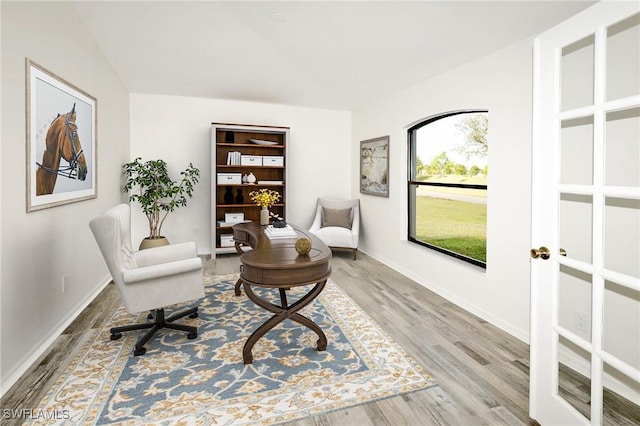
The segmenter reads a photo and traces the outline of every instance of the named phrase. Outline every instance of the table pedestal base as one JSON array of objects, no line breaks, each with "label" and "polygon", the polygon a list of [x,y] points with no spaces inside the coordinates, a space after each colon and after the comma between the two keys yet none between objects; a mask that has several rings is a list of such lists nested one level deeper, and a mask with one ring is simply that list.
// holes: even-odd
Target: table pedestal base
[{"label": "table pedestal base", "polygon": [[275,314],[252,333],[246,342],[243,348],[243,360],[245,364],[250,364],[253,362],[252,349],[256,342],[269,331],[278,324],[286,319],[290,319],[299,323],[307,327],[316,333],[319,338],[317,341],[317,350],[322,351],[326,350],[327,344],[327,339],[324,333],[315,322],[297,312],[305,306],[312,302],[320,293],[324,287],[327,281],[326,279],[318,283],[305,295],[289,307],[286,297],[286,290],[283,288],[279,288],[280,294],[281,306],[276,305],[260,297],[254,292],[249,283],[240,280],[236,285],[236,294],[239,295],[239,283],[242,281],[243,287],[248,298],[263,308]]}]

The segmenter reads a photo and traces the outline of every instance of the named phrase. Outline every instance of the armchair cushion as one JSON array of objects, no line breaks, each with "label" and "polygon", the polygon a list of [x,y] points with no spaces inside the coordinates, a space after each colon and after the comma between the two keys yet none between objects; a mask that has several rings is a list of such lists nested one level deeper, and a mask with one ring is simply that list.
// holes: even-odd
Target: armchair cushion
[{"label": "armchair cushion", "polygon": [[352,208],[342,209],[332,209],[324,207],[322,209],[322,218],[321,227],[340,227],[350,229],[352,228]]},{"label": "armchair cushion", "polygon": [[123,273],[123,280],[125,284],[132,284],[139,282],[152,280],[170,277],[176,275],[194,271],[198,271],[202,269],[202,261],[198,258],[191,258],[160,264],[141,267],[130,270],[125,270]]},{"label": "armchair cushion", "polygon": [[156,247],[152,250],[141,250],[134,253],[136,265],[141,267],[160,264],[184,259],[197,258],[197,248],[195,242],[192,241],[164,246]]},{"label": "armchair cushion", "polygon": [[317,236],[330,247],[338,247],[353,248],[357,247],[354,241],[352,233],[348,228],[332,226],[318,229],[314,234]]}]

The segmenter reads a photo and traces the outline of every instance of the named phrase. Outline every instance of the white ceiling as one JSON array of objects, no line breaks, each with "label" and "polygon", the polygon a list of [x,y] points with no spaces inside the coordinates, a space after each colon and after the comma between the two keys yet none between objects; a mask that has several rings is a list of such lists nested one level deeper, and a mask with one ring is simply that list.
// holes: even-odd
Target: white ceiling
[{"label": "white ceiling", "polygon": [[242,100],[350,110],[374,100],[415,85],[437,74],[544,31],[595,2],[575,1],[415,1],[411,2],[389,1],[366,2],[362,1],[258,2],[233,1],[77,2],[76,7],[79,15],[130,92]]}]

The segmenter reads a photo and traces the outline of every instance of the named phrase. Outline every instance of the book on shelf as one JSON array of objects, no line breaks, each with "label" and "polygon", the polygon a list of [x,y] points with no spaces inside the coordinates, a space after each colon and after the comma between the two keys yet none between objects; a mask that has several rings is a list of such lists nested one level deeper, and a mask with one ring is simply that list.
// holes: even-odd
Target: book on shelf
[{"label": "book on shelf", "polygon": [[240,165],[241,163],[241,152],[237,151],[229,151],[227,155],[227,160],[226,164],[229,165]]},{"label": "book on shelf", "polygon": [[264,185],[282,185],[284,182],[281,180],[259,180],[259,184]]},{"label": "book on shelf", "polygon": [[298,236],[297,232],[289,225],[287,225],[283,228],[274,228],[273,225],[267,225],[264,231],[267,237],[271,239],[286,238],[297,238]]}]

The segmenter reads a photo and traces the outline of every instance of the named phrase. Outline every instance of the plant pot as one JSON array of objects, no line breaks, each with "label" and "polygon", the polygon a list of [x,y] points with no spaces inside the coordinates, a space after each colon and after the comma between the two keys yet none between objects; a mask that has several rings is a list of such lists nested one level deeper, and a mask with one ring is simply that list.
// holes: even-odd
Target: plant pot
[{"label": "plant pot", "polygon": [[269,210],[265,207],[266,208],[262,208],[260,212],[260,224],[263,225],[268,225],[269,223]]},{"label": "plant pot", "polygon": [[140,250],[168,245],[169,245],[169,242],[167,238],[163,236],[159,236],[161,237],[147,237],[143,239],[139,247]]}]

